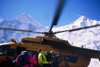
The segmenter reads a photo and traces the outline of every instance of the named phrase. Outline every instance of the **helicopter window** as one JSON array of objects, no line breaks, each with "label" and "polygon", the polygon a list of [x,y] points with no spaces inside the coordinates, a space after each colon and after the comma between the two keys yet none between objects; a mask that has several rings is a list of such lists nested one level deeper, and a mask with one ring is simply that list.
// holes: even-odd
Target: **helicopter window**
[{"label": "helicopter window", "polygon": [[21,52],[26,50],[26,48],[24,47],[17,47],[16,49],[16,53],[19,55]]},{"label": "helicopter window", "polygon": [[4,52],[0,51],[0,55],[3,55],[3,53]]},{"label": "helicopter window", "polygon": [[10,56],[14,56],[15,54],[16,49],[14,49],[10,48],[8,51],[7,55]]},{"label": "helicopter window", "polygon": [[57,41],[50,40],[42,39],[42,44],[45,45],[50,45],[55,48],[60,49],[64,49],[68,48],[69,50],[70,46],[69,47],[66,43]]},{"label": "helicopter window", "polygon": [[48,44],[48,40],[44,39],[42,39],[42,44]]},{"label": "helicopter window", "polygon": [[9,48],[10,50],[10,45],[1,45],[0,48],[0,55],[7,55],[8,53]]},{"label": "helicopter window", "polygon": [[78,57],[74,56],[63,55],[64,60],[68,62],[76,63],[78,59]]},{"label": "helicopter window", "polygon": [[53,44],[57,45],[55,44],[61,44],[62,42],[55,41],[51,40],[42,39],[42,44],[49,45],[55,45]]}]

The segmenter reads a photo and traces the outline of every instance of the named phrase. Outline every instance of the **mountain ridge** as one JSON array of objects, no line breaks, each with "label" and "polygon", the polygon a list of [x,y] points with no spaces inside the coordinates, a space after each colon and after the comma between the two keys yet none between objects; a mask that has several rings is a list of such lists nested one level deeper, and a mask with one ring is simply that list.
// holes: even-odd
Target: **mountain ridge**
[{"label": "mountain ridge", "polygon": [[[5,20],[1,21],[0,26],[2,28],[6,28],[15,29],[26,30],[30,30],[35,32],[39,31],[38,32],[46,31],[49,29],[47,27],[43,25],[38,22],[33,18],[30,16],[26,14],[22,14],[21,16],[17,16],[22,18],[20,20],[15,18],[16,19],[10,20]],[[10,39],[14,39],[18,41],[16,42],[20,42],[23,37],[36,37],[34,36],[39,35],[37,34],[33,33],[35,34],[31,33],[24,32],[12,31],[0,30],[2,32],[0,36],[1,40],[0,43],[9,42],[10,42]],[[26,22],[22,21],[25,19],[26,19]],[[32,21],[29,20],[30,17]],[[26,18],[24,18],[25,15]],[[38,34],[41,35],[43,34]],[[4,35],[5,33],[5,37]],[[27,22],[28,21],[30,22]]]},{"label": "mountain ridge", "polygon": [[20,21],[21,22],[25,22],[30,23],[37,27],[40,26],[45,26],[41,24],[32,17],[32,16],[25,13],[24,13],[19,16],[14,19],[16,19]]}]

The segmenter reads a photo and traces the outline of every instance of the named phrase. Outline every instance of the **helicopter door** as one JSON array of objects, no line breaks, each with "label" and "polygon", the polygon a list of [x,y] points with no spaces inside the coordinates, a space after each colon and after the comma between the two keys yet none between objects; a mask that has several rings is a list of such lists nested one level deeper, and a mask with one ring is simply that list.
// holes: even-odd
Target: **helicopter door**
[{"label": "helicopter door", "polygon": [[6,56],[10,56],[9,53],[10,45],[0,45],[0,60],[6,57]]},{"label": "helicopter door", "polygon": [[9,48],[10,50],[10,45],[1,45],[0,48],[0,56],[7,56],[8,52]]}]

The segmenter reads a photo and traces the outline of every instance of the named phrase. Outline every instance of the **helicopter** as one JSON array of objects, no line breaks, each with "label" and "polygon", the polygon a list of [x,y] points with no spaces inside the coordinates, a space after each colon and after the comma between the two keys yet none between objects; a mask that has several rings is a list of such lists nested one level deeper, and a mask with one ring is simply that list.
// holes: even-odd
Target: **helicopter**
[{"label": "helicopter", "polygon": [[67,30],[54,32],[53,33],[52,29],[54,25],[57,25],[58,20],[61,13],[61,11],[63,7],[65,0],[60,0],[55,16],[50,28],[51,29],[47,32],[36,32],[28,30],[11,29],[7,28],[0,28],[0,30],[6,30],[17,31],[28,32],[33,33],[44,34],[44,36],[36,36],[35,38],[27,37],[22,38],[21,42],[17,43],[15,39],[11,39],[12,42],[10,43],[1,43],[0,46],[0,59],[5,58],[7,56],[8,56],[13,60],[17,57],[15,56],[19,56],[17,55],[21,53],[20,52],[26,49],[30,54],[35,55],[33,54],[38,54],[37,50],[38,51],[40,49],[42,49],[44,51],[52,51],[50,50],[54,51],[55,54],[60,54],[61,58],[61,63],[60,61],[59,67],[87,67],[89,65],[91,58],[98,58],[100,62],[100,51],[96,50],[89,49],[78,47],[72,46],[68,41],[60,39],[54,35],[56,34],[64,32],[71,32],[80,30],[85,29],[91,28],[94,27],[100,26],[100,24],[92,26],[90,26],[74,29]]}]

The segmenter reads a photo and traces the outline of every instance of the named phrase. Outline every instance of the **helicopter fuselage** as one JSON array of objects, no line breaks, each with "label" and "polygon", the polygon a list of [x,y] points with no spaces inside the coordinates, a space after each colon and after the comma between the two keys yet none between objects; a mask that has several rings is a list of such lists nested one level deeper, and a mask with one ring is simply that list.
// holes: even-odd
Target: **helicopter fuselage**
[{"label": "helicopter fuselage", "polygon": [[[93,50],[82,48],[77,47],[73,46],[71,46],[68,42],[68,41],[58,39],[54,38],[51,38],[38,36],[34,38],[25,37],[27,38],[22,38],[22,39],[21,43],[13,43],[15,42],[9,43],[1,44],[0,49],[1,50],[0,53],[0,59],[5,58],[7,56],[8,56],[12,59],[14,60],[19,55],[16,55],[16,52],[20,51],[25,48],[27,48],[25,49],[29,51],[29,53],[33,54],[31,55],[37,54],[38,56],[38,52],[36,52],[40,49],[42,49],[44,51],[54,51],[55,55],[59,54],[61,57],[61,61],[59,65],[59,67],[65,67],[66,65],[70,67],[87,67],[89,65],[91,57],[92,58],[100,58],[100,51]],[[19,47],[18,49],[16,48]]]}]

